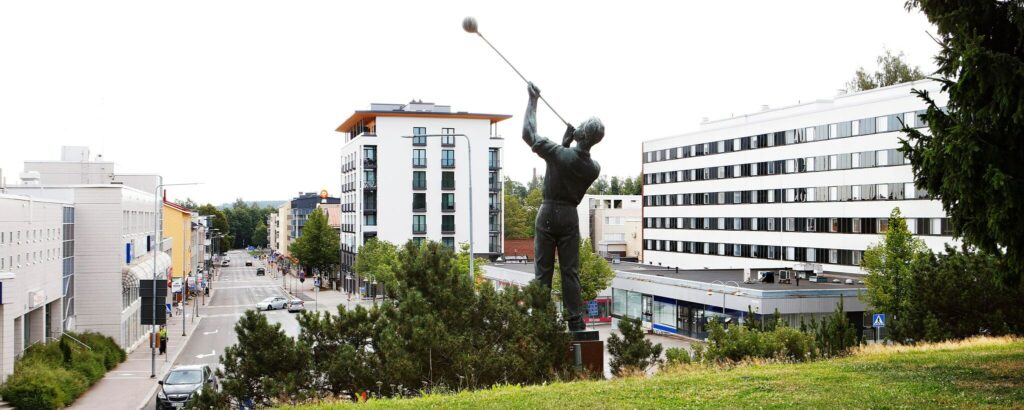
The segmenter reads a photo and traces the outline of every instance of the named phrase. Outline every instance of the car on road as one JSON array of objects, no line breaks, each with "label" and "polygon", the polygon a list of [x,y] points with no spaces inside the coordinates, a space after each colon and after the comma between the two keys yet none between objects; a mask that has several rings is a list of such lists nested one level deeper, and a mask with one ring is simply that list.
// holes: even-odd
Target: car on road
[{"label": "car on road", "polygon": [[302,311],[304,311],[304,302],[299,299],[293,299],[288,302],[287,307],[287,311],[291,313]]},{"label": "car on road", "polygon": [[159,385],[157,393],[156,406],[157,410],[168,409],[177,409],[186,407],[188,402],[200,393],[204,386],[208,385],[215,390],[219,390],[219,382],[211,369],[208,365],[187,365],[174,367],[162,380],[158,381]]},{"label": "car on road", "polygon": [[258,276],[264,276],[265,274],[265,270],[263,267],[259,267],[258,269],[257,267],[256,274]]},{"label": "car on road", "polygon": [[223,260],[221,264],[222,267],[228,267],[230,264],[231,263],[227,260]]},{"label": "car on road", "polygon": [[246,261],[245,264],[246,267],[252,266],[252,261]]},{"label": "car on road", "polygon": [[284,308],[289,299],[282,296],[275,296],[273,297],[269,297],[261,301],[256,304],[256,310],[269,310],[280,309]]}]

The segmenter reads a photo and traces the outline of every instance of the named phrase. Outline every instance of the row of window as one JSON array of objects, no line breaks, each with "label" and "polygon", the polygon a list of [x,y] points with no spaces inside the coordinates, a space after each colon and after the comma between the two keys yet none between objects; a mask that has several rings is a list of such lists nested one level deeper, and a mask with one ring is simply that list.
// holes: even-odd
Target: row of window
[{"label": "row of window", "polygon": [[864,251],[854,250],[782,246],[746,244],[682,241],[668,240],[644,239],[644,250],[681,253],[742,257],[773,260],[781,260],[803,262],[813,262],[855,266],[859,266],[863,258]]},{"label": "row of window", "polygon": [[705,143],[644,152],[642,162],[647,163],[699,156],[786,145],[894,131],[900,130],[904,124],[908,127],[915,128],[925,127],[924,110],[909,112],[822,125],[774,132],[738,138],[728,139]]},{"label": "row of window", "polygon": [[[413,149],[412,163],[413,167],[422,168],[427,166],[426,149]],[[441,166],[444,168],[453,168],[455,165],[455,151],[450,149],[442,149]]]},{"label": "row of window", "polygon": [[[413,215],[412,228],[412,234],[423,234],[427,233],[427,228],[426,215]],[[455,233],[455,215],[442,215],[441,232],[444,233]]]},{"label": "row of window", "polygon": [[34,229],[0,232],[0,245],[14,245],[21,244],[22,238],[24,232],[25,243],[33,243],[50,240],[58,240],[62,239],[61,235],[62,233],[60,228],[49,228],[47,229]]},{"label": "row of window", "polygon": [[[413,127],[413,146],[425,146],[427,143],[427,132],[426,127]],[[441,142],[442,146],[455,146],[455,128],[442,128]]]},{"label": "row of window", "polygon": [[909,160],[897,149],[882,150],[837,154],[781,160],[691,169],[644,174],[644,184],[652,185],[657,184],[746,177],[852,169],[890,166],[908,164]]},{"label": "row of window", "polygon": [[65,257],[60,248],[51,248],[47,249],[24,253],[24,260],[22,254],[12,255],[6,257],[0,257],[0,271],[21,268],[23,264],[27,267],[37,263],[41,263],[54,260]]},{"label": "row of window", "polygon": [[[426,193],[413,193],[412,212],[426,212],[427,206]],[[451,212],[455,211],[455,193],[441,193],[441,210],[444,212]]]},{"label": "row of window", "polygon": [[726,191],[718,192],[675,194],[644,195],[644,206],[678,206],[771,203],[814,202],[827,202],[865,200],[895,200],[928,199],[929,195],[926,190],[916,188],[913,183],[888,183],[884,184],[852,185],[799,188],[760,190]]},{"label": "row of window", "polygon": [[[885,233],[888,229],[888,218],[840,218],[836,217],[814,218],[790,217],[781,218],[767,217],[648,217],[644,219],[644,228],[653,229],[714,230],[786,232],[853,233],[874,234]],[[921,235],[952,236],[952,232],[948,218],[905,218],[910,233]]]}]

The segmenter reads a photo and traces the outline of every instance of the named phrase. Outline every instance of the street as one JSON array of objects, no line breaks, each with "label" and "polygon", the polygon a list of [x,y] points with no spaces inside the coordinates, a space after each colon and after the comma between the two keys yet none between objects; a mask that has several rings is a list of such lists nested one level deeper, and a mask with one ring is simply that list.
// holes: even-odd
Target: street
[{"label": "street", "polygon": [[[219,269],[219,274],[212,280],[211,297],[206,298],[206,304],[199,305],[199,315],[202,319],[173,364],[178,365],[206,364],[216,369],[225,348],[238,342],[233,326],[246,310],[255,308],[256,303],[268,297],[277,296],[290,297],[285,288],[293,291],[296,296],[304,301],[306,310],[335,311],[337,304],[355,306],[356,302],[347,302],[340,292],[332,291],[320,292],[319,297],[312,290],[311,279],[301,283],[292,275],[284,277],[266,266],[265,262],[255,259],[244,250],[229,251],[230,265]],[[283,309],[262,311],[270,323],[279,323],[288,336],[298,336],[299,328],[295,313],[290,313]],[[168,331],[180,335],[182,330],[182,316],[168,317]],[[258,267],[266,268],[266,276],[255,276]],[[195,306],[191,303],[186,310],[190,313],[184,320],[192,320],[190,316]],[[148,402],[155,403],[155,391]],[[245,261],[252,261],[252,266],[245,266]],[[358,302],[369,306],[370,301]],[[320,303],[313,303],[318,298]]]}]

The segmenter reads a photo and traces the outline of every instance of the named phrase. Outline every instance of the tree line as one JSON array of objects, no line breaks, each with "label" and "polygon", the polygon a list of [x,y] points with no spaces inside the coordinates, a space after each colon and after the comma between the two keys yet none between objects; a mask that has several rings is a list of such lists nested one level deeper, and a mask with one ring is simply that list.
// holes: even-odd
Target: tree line
[{"label": "tree line", "polygon": [[184,200],[175,200],[174,202],[203,216],[212,215],[211,226],[224,236],[220,240],[219,249],[223,251],[231,249],[241,249],[249,246],[264,247],[268,245],[268,229],[266,222],[270,214],[277,212],[276,207],[260,207],[256,202],[248,203],[239,197],[230,207],[221,209],[209,203],[200,206],[189,197]]}]

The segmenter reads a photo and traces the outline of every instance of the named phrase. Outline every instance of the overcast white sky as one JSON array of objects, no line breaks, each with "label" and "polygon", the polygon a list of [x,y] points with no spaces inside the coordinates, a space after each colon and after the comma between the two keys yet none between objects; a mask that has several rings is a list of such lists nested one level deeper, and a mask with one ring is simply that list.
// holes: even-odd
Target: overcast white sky
[{"label": "overcast white sky", "polygon": [[[367,109],[370,102],[408,102],[411,98],[451,105],[453,110],[515,115],[498,127],[506,139],[506,171],[511,178],[526,182],[535,166],[541,174],[544,166],[519,139],[526,94],[525,85],[482,41],[460,29],[464,15],[476,16],[482,33],[537,85],[560,113],[575,124],[591,115],[603,118],[607,137],[592,151],[606,175],[639,175],[641,141],[694,131],[703,117],[720,118],[757,111],[762,104],[777,106],[836,95],[859,65],[872,69],[883,48],[905,52],[909,61],[931,73],[937,46],[926,33],[935,31],[919,12],[905,12],[902,1],[589,1],[474,1],[458,2],[328,1],[276,2],[244,1],[106,2],[3,1],[0,5],[0,166],[9,184],[16,182],[24,160],[59,159],[61,145],[84,145],[116,163],[118,173],[161,173],[167,182],[205,182],[201,187],[176,187],[168,196],[218,204],[241,197],[247,200],[288,199],[299,191],[338,190],[342,135],[333,130],[355,110]],[[559,138],[563,130],[557,119],[541,106],[541,134]]]}]

